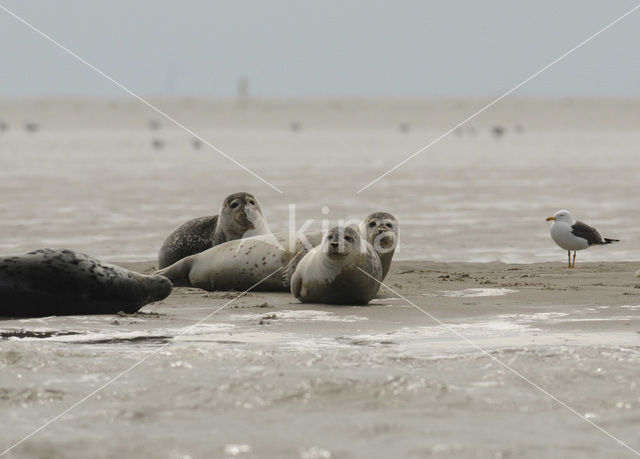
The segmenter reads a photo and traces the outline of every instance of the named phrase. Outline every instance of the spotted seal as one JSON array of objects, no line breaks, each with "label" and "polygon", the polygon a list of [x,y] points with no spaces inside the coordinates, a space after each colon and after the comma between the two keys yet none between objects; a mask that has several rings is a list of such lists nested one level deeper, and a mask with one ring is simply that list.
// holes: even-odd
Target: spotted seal
[{"label": "spotted seal", "polygon": [[375,297],[381,284],[383,270],[379,255],[355,227],[336,227],[326,232],[321,244],[305,254],[300,253],[287,265],[284,285],[289,286],[293,295],[303,303],[323,303],[327,304],[364,305]]},{"label": "spotted seal", "polygon": [[46,248],[15,256],[0,257],[0,316],[21,317],[36,317],[56,315],[114,314],[120,311],[132,314],[146,304],[166,298],[171,292],[173,287],[170,281],[162,276],[153,276],[145,275],[99,261],[87,255],[64,249],[56,250]]},{"label": "spotted seal", "polygon": [[222,201],[218,215],[201,217],[190,220],[175,229],[164,241],[158,254],[158,268],[161,269],[169,266],[183,258],[206,250],[212,247],[228,241],[263,234],[270,232],[268,225],[258,201],[251,193],[239,192],[228,196]]},{"label": "spotted seal", "polygon": [[156,274],[168,277],[176,286],[191,286],[211,291],[216,290],[245,290],[260,282],[254,289],[265,291],[285,291],[282,281],[282,273],[277,273],[284,269],[296,253],[305,250],[306,246],[314,246],[320,243],[322,236],[321,231],[310,231],[297,236],[291,240],[288,232],[270,234],[230,241],[194,255],[185,258],[167,268],[159,270]]}]

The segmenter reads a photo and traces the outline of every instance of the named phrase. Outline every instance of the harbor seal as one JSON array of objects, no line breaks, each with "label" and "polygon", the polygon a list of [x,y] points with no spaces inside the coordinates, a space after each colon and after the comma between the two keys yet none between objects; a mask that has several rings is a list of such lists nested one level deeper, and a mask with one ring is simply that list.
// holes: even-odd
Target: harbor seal
[{"label": "harbor seal", "polygon": [[269,233],[269,228],[258,201],[251,193],[239,192],[228,196],[222,201],[218,215],[201,217],[190,220],[175,229],[164,241],[158,254],[158,268],[161,269],[169,266],[183,258],[203,251],[227,241]]},{"label": "harbor seal", "polygon": [[398,223],[395,217],[389,213],[383,212],[376,212],[367,216],[359,225],[359,231],[372,246],[379,256],[382,264],[383,271],[381,280],[385,279],[390,268],[392,258],[398,243],[399,235],[399,228]]},{"label": "harbor seal", "polygon": [[57,315],[114,314],[122,311],[129,313],[135,312],[145,305],[166,298],[171,292],[173,287],[170,281],[164,277],[143,275],[120,267],[103,263],[89,256],[66,249],[56,250],[46,248],[15,256],[0,257],[0,316],[21,317],[37,317]]},{"label": "harbor seal", "polygon": [[314,303],[356,305],[365,305],[376,295],[379,289],[383,271],[380,259],[372,245],[367,242],[357,229],[350,227],[335,227],[326,233],[321,244],[305,254],[299,253],[287,266],[285,276],[285,286],[289,285],[293,295],[303,303]]},{"label": "harbor seal", "polygon": [[309,231],[297,236],[291,241],[288,232],[270,234],[230,241],[194,255],[185,258],[166,268],[155,273],[167,277],[177,286],[191,286],[211,291],[218,290],[245,290],[262,281],[256,290],[269,291],[286,291],[282,281],[282,273],[276,274],[284,269],[296,253],[303,251],[307,245],[314,247],[322,241],[322,231]]},{"label": "harbor seal", "polygon": [[[237,290],[242,291],[252,287],[256,290],[269,291],[288,291],[282,280],[282,273],[274,274],[278,270],[284,271],[291,259],[300,252],[305,253],[322,242],[322,231],[316,230],[298,234],[292,240],[288,232],[268,234],[226,242],[194,255],[187,257],[155,273],[167,277],[177,286],[191,286],[211,291],[216,290]],[[366,232],[361,233],[380,255],[384,275],[388,272],[394,251],[397,244],[398,226],[394,217],[387,213],[376,213],[370,215],[360,223],[360,228],[366,228]],[[392,229],[386,224],[392,224]]]}]

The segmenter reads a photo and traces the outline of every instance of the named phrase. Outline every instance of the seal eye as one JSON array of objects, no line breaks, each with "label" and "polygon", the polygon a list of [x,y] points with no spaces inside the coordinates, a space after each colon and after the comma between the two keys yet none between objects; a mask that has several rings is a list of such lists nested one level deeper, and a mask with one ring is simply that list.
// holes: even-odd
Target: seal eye
[{"label": "seal eye", "polygon": [[393,225],[390,223],[386,223],[386,224],[385,226],[389,228],[393,228]]},{"label": "seal eye", "polygon": [[368,226],[371,228],[375,227],[376,225],[375,221],[371,221]]},{"label": "seal eye", "polygon": [[239,202],[235,201],[231,203],[230,207],[233,209],[237,208],[238,207],[238,203]]},{"label": "seal eye", "polygon": [[333,234],[329,234],[327,237],[328,240],[332,240],[334,239],[334,235]]},{"label": "seal eye", "polygon": [[350,236],[345,236],[344,239],[349,242],[353,242],[353,238]]},{"label": "seal eye", "polygon": [[251,200],[249,200],[249,204],[254,205],[255,205],[255,201]]}]

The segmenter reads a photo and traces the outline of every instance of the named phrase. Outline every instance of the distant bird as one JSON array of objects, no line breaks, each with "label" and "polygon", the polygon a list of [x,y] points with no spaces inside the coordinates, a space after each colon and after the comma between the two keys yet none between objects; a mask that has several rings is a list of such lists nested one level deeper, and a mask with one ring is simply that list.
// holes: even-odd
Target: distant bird
[{"label": "distant bird", "polygon": [[162,140],[157,138],[152,140],[151,144],[154,149],[161,149],[165,146],[165,142]]},{"label": "distant bird", "polygon": [[200,149],[202,145],[202,141],[198,138],[194,137],[191,142],[193,148],[196,149]]},{"label": "distant bird", "polygon": [[505,128],[502,126],[496,125],[491,128],[492,134],[497,138],[502,136],[505,132]]},{"label": "distant bird", "polygon": [[290,123],[290,130],[293,132],[299,132],[302,128],[302,124],[299,122],[295,121]]},{"label": "distant bird", "polygon": [[39,130],[39,126],[37,123],[33,122],[26,122],[24,126],[26,131],[29,132],[33,133]]},{"label": "distant bird", "polygon": [[[575,221],[567,210],[559,210],[553,216],[546,219],[548,221],[553,221],[550,230],[551,237],[558,246],[568,251],[568,257],[569,259],[568,268],[575,268],[576,251],[585,249],[593,245],[603,245],[620,241],[616,239],[603,238],[596,229],[580,221]],[[573,264],[571,260],[571,251],[573,251]]]},{"label": "distant bird", "polygon": [[399,124],[398,128],[400,132],[405,133],[405,134],[410,132],[411,128],[410,124],[406,122],[403,122]]}]

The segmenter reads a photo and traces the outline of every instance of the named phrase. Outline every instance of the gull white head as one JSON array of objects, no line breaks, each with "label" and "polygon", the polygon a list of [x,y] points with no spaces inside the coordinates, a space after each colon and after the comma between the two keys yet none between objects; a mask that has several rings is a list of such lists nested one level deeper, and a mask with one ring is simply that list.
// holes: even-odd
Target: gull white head
[{"label": "gull white head", "polygon": [[571,225],[575,222],[568,210],[559,210],[551,217],[549,217],[545,220],[550,221],[566,223]]}]

